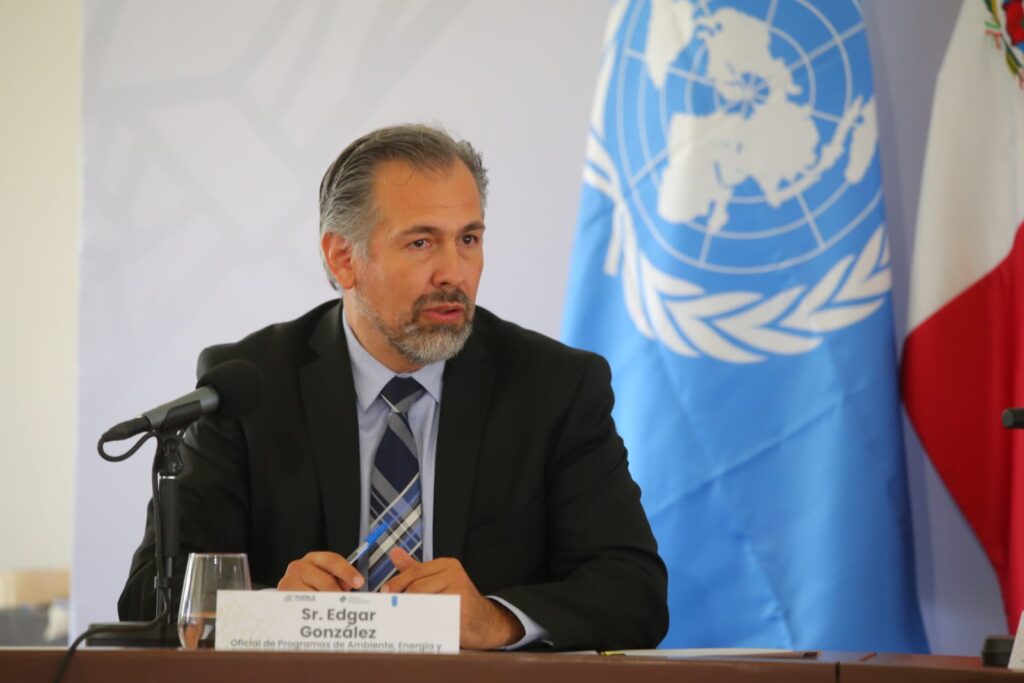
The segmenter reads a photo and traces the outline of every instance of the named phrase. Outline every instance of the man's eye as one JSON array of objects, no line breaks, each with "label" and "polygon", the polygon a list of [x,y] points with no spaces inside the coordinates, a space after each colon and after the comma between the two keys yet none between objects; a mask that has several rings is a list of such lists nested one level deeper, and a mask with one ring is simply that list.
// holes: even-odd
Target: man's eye
[{"label": "man's eye", "polygon": [[425,239],[417,239],[409,244],[415,249],[423,249],[428,245],[428,241]]},{"label": "man's eye", "polygon": [[479,242],[479,236],[472,234],[464,235],[462,239],[464,244],[471,245]]}]

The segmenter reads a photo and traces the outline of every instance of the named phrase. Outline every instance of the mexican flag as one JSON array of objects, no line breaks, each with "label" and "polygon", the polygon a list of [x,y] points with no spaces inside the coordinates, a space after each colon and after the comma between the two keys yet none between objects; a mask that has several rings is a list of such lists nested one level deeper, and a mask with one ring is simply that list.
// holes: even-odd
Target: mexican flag
[{"label": "mexican flag", "polygon": [[1024,605],[1024,431],[1005,431],[1000,422],[1003,408],[1024,405],[1024,22],[1021,0],[965,0],[939,74],[931,117],[914,248],[908,330],[901,367],[903,398],[910,419],[935,467],[979,539],[999,578],[1009,629],[1015,630]]}]

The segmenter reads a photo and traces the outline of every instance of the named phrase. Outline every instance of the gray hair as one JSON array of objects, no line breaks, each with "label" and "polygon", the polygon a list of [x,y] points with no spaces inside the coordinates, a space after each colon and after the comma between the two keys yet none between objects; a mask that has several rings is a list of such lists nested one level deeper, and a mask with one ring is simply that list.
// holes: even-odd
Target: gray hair
[{"label": "gray hair", "polygon": [[[320,186],[320,237],[329,232],[343,236],[350,242],[356,255],[364,259],[369,256],[369,244],[373,228],[380,221],[379,208],[375,205],[373,196],[376,171],[381,162],[402,160],[418,170],[447,170],[457,161],[463,162],[474,177],[479,194],[481,210],[485,207],[488,179],[481,157],[468,141],[454,139],[441,128],[418,124],[408,124],[377,129],[349,144],[327,170]],[[334,288],[339,289],[325,262],[328,278]]]}]

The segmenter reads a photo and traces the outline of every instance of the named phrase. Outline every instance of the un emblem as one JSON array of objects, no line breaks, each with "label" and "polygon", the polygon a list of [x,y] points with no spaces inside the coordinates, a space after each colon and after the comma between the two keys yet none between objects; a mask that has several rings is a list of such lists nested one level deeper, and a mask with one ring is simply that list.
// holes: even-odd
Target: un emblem
[{"label": "un emblem", "polygon": [[861,321],[882,306],[890,289],[890,272],[882,214],[875,109],[862,16],[855,0],[774,0],[770,2],[652,0],[617,4],[610,19],[588,144],[584,181],[613,200],[615,211],[604,268],[607,275],[621,278],[626,307],[638,331],[679,354],[734,363],[756,363],[776,354],[801,354],[816,348],[827,334]]}]

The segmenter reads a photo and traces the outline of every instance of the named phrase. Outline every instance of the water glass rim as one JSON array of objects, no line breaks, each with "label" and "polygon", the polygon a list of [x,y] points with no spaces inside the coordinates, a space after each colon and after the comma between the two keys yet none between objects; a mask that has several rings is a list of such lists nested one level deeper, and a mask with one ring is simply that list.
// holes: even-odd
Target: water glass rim
[{"label": "water glass rim", "polygon": [[234,558],[247,558],[247,553],[231,553],[209,552],[202,552],[200,553],[192,552],[188,554],[190,557],[207,558],[211,557]]}]

